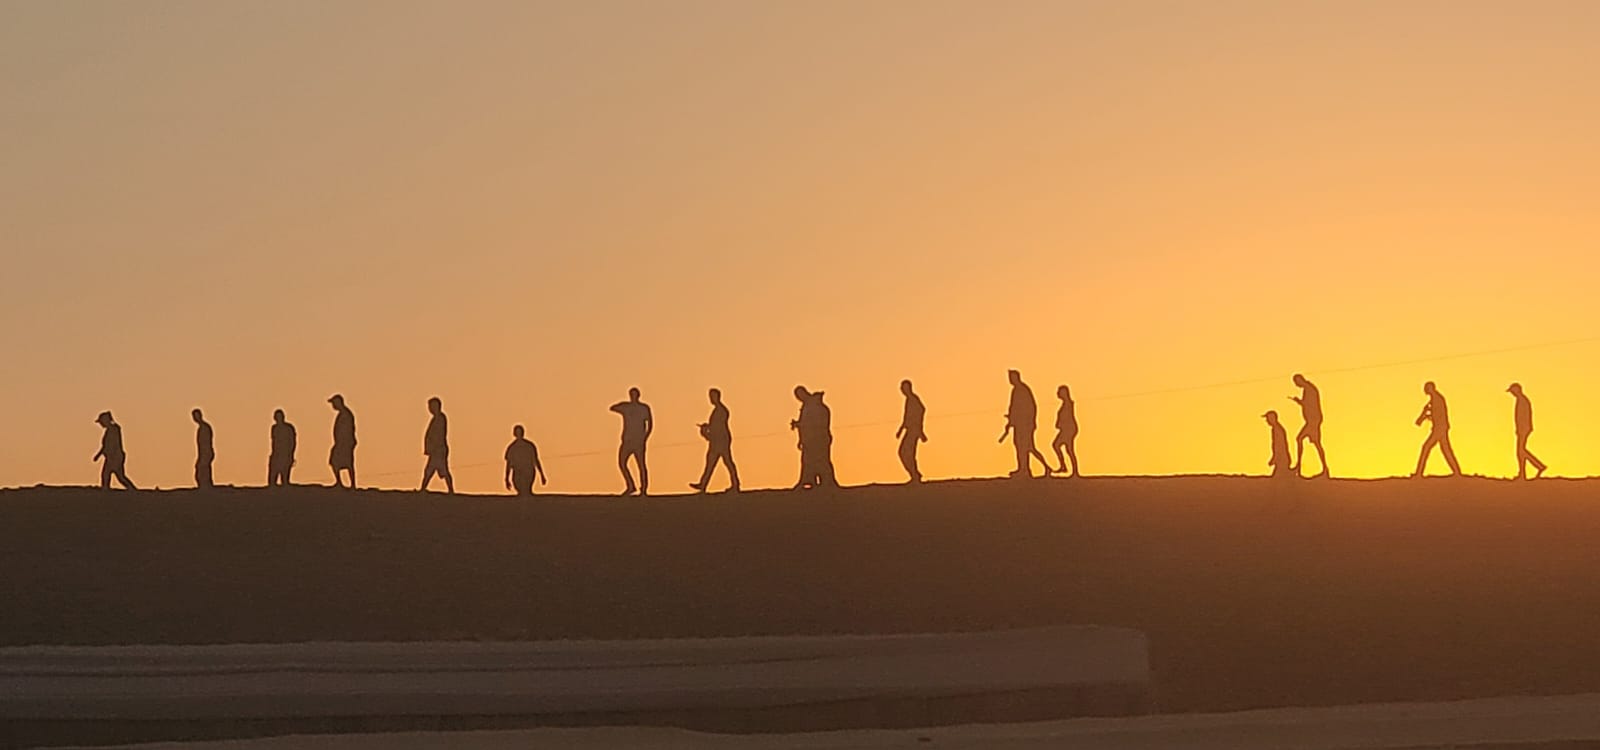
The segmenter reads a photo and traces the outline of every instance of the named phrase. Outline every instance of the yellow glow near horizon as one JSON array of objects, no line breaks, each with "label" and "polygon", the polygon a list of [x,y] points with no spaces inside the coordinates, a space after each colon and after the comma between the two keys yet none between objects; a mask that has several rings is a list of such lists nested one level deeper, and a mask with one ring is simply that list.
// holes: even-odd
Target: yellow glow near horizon
[{"label": "yellow glow near horizon", "polygon": [[[1274,407],[1297,429],[1290,373],[1305,372],[1324,389],[1329,454],[1337,476],[1406,475],[1417,458],[1422,381],[1435,380],[1452,403],[1457,450],[1468,473],[1504,476],[1514,471],[1508,382],[1523,381],[1537,408],[1533,447],[1561,477],[1600,473],[1590,422],[1600,413],[1594,280],[1600,271],[1599,6],[1584,2],[1215,3],[1135,2],[632,3],[214,3],[174,0],[148,3],[20,2],[0,29],[0,216],[7,256],[0,307],[1,486],[94,482],[97,412],[111,408],[126,428],[132,477],[146,485],[186,486],[192,461],[191,406],[204,407],[217,430],[219,483],[262,484],[271,411],[282,406],[302,435],[297,481],[327,481],[328,394],[343,392],[360,418],[362,483],[414,487],[429,395],[444,398],[462,490],[499,492],[499,460],[513,423],[524,423],[549,460],[550,491],[614,491],[617,418],[605,409],[636,384],[655,408],[654,489],[676,492],[699,474],[706,387],[725,391],[747,486],[788,486],[795,476],[791,387],[800,382],[829,393],[842,481],[900,481],[894,438],[901,378],[913,378],[931,413],[923,463],[930,478],[1003,474],[1012,459],[999,437],[1009,368],[1021,369],[1040,401],[1042,442],[1061,382],[1080,397],[1080,453],[1088,474],[1264,473],[1268,444],[1260,412]],[[1567,340],[1575,343],[1462,358],[1452,356]],[[1282,375],[1279,381],[1179,390]]]}]

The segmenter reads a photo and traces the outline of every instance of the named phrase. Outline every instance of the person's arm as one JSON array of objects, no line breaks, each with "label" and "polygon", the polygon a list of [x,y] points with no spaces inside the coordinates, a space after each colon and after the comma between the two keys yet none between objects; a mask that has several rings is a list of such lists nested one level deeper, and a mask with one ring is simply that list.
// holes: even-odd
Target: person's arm
[{"label": "person's arm", "polygon": [[646,406],[644,420],[645,438],[649,438],[653,432],[653,415],[649,408]]},{"label": "person's arm", "polygon": [[547,478],[536,448],[534,449],[533,456],[534,470],[539,479],[541,485],[547,485]]},{"label": "person's arm", "polygon": [[1418,426],[1420,426],[1431,417],[1431,401],[1425,405],[1415,423]]},{"label": "person's arm", "polygon": [[1006,422],[1004,430],[997,442],[1003,443],[1011,433],[1012,429],[1012,423],[1009,413],[1006,417]]},{"label": "person's arm", "polygon": [[1303,398],[1296,396],[1287,397],[1297,404],[1304,406]]},{"label": "person's arm", "polygon": [[624,413],[624,408],[627,404],[627,402],[620,402],[615,404],[610,407],[610,411],[620,414]]},{"label": "person's arm", "polygon": [[297,464],[296,456],[297,454],[297,431],[291,427],[289,431],[289,437],[288,444],[291,462],[291,467]]},{"label": "person's arm", "polygon": [[512,483],[511,479],[512,475],[512,463],[508,451],[508,455],[505,462],[504,479],[504,485],[506,490],[512,490]]}]

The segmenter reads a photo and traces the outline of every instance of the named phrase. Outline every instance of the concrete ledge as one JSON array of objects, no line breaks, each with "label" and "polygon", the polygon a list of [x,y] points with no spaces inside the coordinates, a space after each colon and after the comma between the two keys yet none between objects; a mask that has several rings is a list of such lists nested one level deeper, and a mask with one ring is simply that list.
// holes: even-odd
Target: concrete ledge
[{"label": "concrete ledge", "polygon": [[1151,709],[1147,643],[1142,633],[1116,628],[1067,627],[968,634],[592,642],[230,645],[218,646],[42,647],[0,649],[0,714],[12,745],[26,745],[262,736],[279,734],[618,725],[673,726],[718,731],[759,732],[898,727],[1137,714]]},{"label": "concrete ledge", "polygon": [[561,748],[568,750],[864,750],[926,747],[935,750],[1168,750],[1440,750],[1468,748],[1475,750],[1576,750],[1600,747],[1600,694],[1541,697],[1519,697],[1440,703],[1376,704],[1304,709],[1277,709],[1219,714],[1191,714],[1067,720],[1046,723],[769,735],[709,734],[654,728],[541,729],[504,732],[424,733],[354,736],[308,736],[149,747],[145,750],[526,750],[530,748]]}]

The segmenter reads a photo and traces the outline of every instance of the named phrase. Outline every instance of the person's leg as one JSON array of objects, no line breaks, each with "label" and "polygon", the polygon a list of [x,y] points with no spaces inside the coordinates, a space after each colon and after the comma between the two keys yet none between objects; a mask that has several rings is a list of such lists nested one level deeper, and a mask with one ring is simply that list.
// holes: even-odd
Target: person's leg
[{"label": "person's leg", "polygon": [[723,448],[722,458],[727,468],[730,479],[730,491],[737,493],[741,491],[741,486],[736,465],[731,453],[731,445]]},{"label": "person's leg", "polygon": [[630,453],[628,446],[624,445],[619,448],[618,459],[618,466],[625,483],[624,495],[631,495],[635,493],[637,488],[628,464]]},{"label": "person's leg", "polygon": [[1435,435],[1430,434],[1423,444],[1416,471],[1413,476],[1420,477],[1424,476],[1428,460],[1437,440]]},{"label": "person's leg", "polygon": [[448,494],[455,494],[453,476],[447,463],[446,463],[441,466],[441,475],[446,484]]},{"label": "person's leg", "polygon": [[638,465],[639,475],[639,491],[641,495],[647,495],[649,487],[649,473],[647,463],[646,444],[641,443],[637,446],[636,453],[636,460]]},{"label": "person's leg", "polygon": [[1304,445],[1308,437],[1307,431],[1303,427],[1296,439],[1296,451],[1295,460],[1290,469],[1295,472],[1303,474],[1304,452]]},{"label": "person's leg", "polygon": [[1527,446],[1528,438],[1528,434],[1518,434],[1516,440],[1516,455],[1518,468],[1517,479],[1524,480],[1527,478],[1527,469],[1529,454]]},{"label": "person's leg", "polygon": [[1065,443],[1065,450],[1071,462],[1071,476],[1076,478],[1080,476],[1078,460],[1075,450],[1075,435],[1068,437]]},{"label": "person's leg", "polygon": [[292,486],[291,474],[293,467],[293,463],[291,462],[284,465],[280,473],[281,483],[285,488]]},{"label": "person's leg", "polygon": [[1313,445],[1317,452],[1319,458],[1320,470],[1318,476],[1326,477],[1330,475],[1324,448],[1320,436],[1313,440]]},{"label": "person's leg", "polygon": [[910,434],[905,434],[901,439],[898,449],[898,456],[903,469],[906,473],[910,482],[916,482],[918,478],[917,470],[915,464],[915,457],[916,437]]},{"label": "person's leg", "polygon": [[1016,469],[1012,475],[1019,477],[1026,477],[1031,476],[1031,462],[1029,450],[1024,437],[1020,432],[1014,432],[1013,439],[1016,456]]},{"label": "person's leg", "polygon": [[698,481],[690,484],[691,488],[701,493],[706,492],[715,469],[719,456],[717,448],[713,443],[707,448],[702,475]]},{"label": "person's leg", "polygon": [[[1030,457],[1037,459],[1041,466],[1045,476],[1051,475],[1053,470],[1050,464],[1036,446],[1034,435],[1030,433],[1027,439],[1027,445]],[[1031,462],[1028,467],[1031,475]]]},{"label": "person's leg", "polygon": [[137,488],[133,482],[128,477],[126,473],[125,466],[118,466],[114,474],[117,480],[122,487],[127,490],[136,490]]},{"label": "person's leg", "polygon": [[1440,437],[1438,443],[1444,457],[1454,476],[1460,476],[1462,472],[1451,445],[1448,434]]},{"label": "person's leg", "polygon": [[908,452],[909,460],[909,469],[912,481],[916,483],[922,482],[923,478],[920,469],[918,457],[918,453],[920,445],[920,438],[912,438],[908,436],[907,441],[909,444]]},{"label": "person's leg", "polygon": [[1057,460],[1058,473],[1066,474],[1067,469],[1067,463],[1064,454],[1064,449],[1066,445],[1066,438],[1064,434],[1059,434],[1052,442],[1051,446]]},{"label": "person's leg", "polygon": [[112,473],[112,467],[109,461],[102,462],[101,473],[101,489],[106,490],[110,488]]},{"label": "person's leg", "polygon": [[799,476],[794,489],[800,489],[811,483],[812,472],[814,467],[814,460],[811,453],[803,443],[799,448],[800,457]]},{"label": "person's leg", "polygon": [[419,488],[419,492],[427,492],[435,471],[431,458],[425,466]]}]

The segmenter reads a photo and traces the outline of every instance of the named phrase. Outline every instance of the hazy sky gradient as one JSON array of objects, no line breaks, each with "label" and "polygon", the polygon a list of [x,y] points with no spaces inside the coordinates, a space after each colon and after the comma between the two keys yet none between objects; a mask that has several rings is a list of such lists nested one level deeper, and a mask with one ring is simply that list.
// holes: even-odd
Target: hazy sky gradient
[{"label": "hazy sky gradient", "polygon": [[[1521,379],[1536,404],[1535,450],[1561,475],[1599,474],[1600,342],[1323,376],[1323,370],[1598,336],[1595,293],[1600,257],[1600,4],[1589,2],[237,2],[0,2],[0,400],[0,485],[94,482],[98,411],[111,408],[124,425],[134,480],[171,487],[191,481],[193,406],[205,408],[217,430],[219,483],[262,484],[271,411],[282,406],[302,434],[297,481],[328,481],[329,394],[343,392],[360,419],[363,483],[403,488],[418,481],[428,396],[444,398],[461,488],[498,492],[501,450],[520,421],[548,458],[553,491],[614,491],[617,418],[605,409],[637,384],[656,409],[655,488],[675,491],[699,475],[706,387],[724,389],[747,486],[791,485],[796,472],[790,389],[800,382],[829,393],[843,482],[899,481],[894,437],[901,377],[914,378],[931,414],[923,464],[930,478],[1004,473],[1012,459],[999,437],[1010,366],[1023,370],[1049,423],[1059,382],[1080,394],[1080,454],[1087,473],[1264,472],[1269,447],[1261,411],[1277,407],[1298,428],[1288,374],[1304,370],[1323,386],[1333,470],[1349,477],[1409,473],[1425,431],[1411,425],[1430,377],[1452,401],[1457,449],[1468,472],[1504,475],[1514,470],[1508,382]],[[1131,399],[1108,396],[1273,376],[1281,381]]]}]

